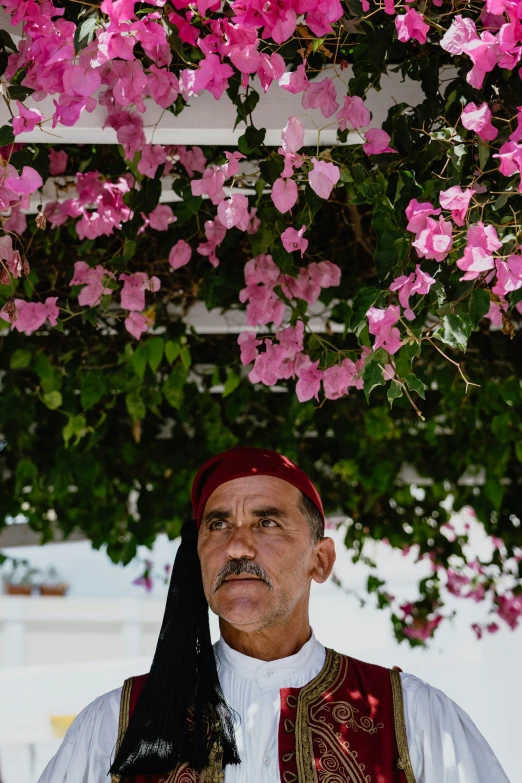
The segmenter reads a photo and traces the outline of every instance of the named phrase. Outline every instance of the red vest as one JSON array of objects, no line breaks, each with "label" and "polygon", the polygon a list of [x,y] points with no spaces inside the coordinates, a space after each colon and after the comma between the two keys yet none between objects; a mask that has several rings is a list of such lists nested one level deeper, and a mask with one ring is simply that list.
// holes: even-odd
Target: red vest
[{"label": "red vest", "polygon": [[[323,670],[303,688],[280,689],[281,707],[278,741],[280,777],[282,783],[416,783],[408,752],[401,685],[399,672],[359,661],[328,649]],[[198,773],[181,763],[172,773],[156,776],[148,775],[130,779],[126,778],[119,783],[216,783],[222,777],[220,768]],[[146,674],[125,681],[121,699],[119,737],[123,736],[146,679]],[[113,775],[113,783],[118,783],[118,778]]]}]

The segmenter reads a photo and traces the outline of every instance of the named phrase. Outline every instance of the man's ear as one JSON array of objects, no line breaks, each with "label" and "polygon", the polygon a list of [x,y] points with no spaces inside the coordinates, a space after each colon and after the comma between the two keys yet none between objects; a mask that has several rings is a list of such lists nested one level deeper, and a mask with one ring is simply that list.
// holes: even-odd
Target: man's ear
[{"label": "man's ear", "polygon": [[325,537],[318,542],[315,547],[315,562],[312,571],[312,579],[318,583],[324,583],[329,577],[332,571],[336,559],[335,544],[333,539],[329,537]]}]

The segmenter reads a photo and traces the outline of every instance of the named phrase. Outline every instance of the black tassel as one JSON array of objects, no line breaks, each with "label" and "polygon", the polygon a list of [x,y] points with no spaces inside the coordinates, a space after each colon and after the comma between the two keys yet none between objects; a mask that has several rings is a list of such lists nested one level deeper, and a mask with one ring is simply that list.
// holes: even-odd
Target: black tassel
[{"label": "black tassel", "polygon": [[164,617],[152,665],[143,691],[134,710],[110,772],[126,779],[142,774],[169,773],[179,763],[185,762],[198,773],[208,765],[210,752],[216,742],[222,753],[223,765],[240,763],[235,739],[233,715],[221,691],[210,634],[208,608],[203,589],[201,570],[197,549],[198,531],[194,520],[183,524],[181,542],[175,560],[170,582]]}]

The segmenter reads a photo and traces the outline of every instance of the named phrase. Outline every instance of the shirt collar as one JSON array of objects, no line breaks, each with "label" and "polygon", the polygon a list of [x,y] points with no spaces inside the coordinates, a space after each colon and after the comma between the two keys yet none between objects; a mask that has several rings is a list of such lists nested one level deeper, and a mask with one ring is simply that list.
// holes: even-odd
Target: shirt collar
[{"label": "shirt collar", "polygon": [[318,642],[312,630],[311,637],[296,654],[283,658],[267,662],[243,654],[233,649],[220,637],[215,646],[218,664],[228,668],[237,676],[250,680],[264,681],[260,677],[266,670],[270,672],[270,682],[272,686],[297,674],[301,674],[304,670],[309,669],[319,671],[324,663],[326,651],[323,645]]}]

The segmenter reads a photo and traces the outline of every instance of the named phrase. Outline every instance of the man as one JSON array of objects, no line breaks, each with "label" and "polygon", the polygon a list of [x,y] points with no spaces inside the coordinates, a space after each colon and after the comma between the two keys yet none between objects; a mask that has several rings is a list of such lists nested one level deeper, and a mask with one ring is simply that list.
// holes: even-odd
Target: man
[{"label": "man", "polygon": [[[310,479],[288,458],[264,449],[234,448],[212,458],[198,472],[192,488],[193,522],[185,523],[173,570],[162,628],[149,675],[128,679],[122,688],[95,699],[74,721],[61,747],[40,778],[40,783],[104,783],[110,770],[113,783],[313,783],[507,783],[507,779],[493,753],[468,716],[440,692],[411,675],[365,663],[324,648],[310,629],[308,611],[311,582],[326,582],[335,562],[334,540],[324,536],[324,515],[320,498]],[[219,617],[221,638],[212,648],[208,622],[208,605]]]}]

